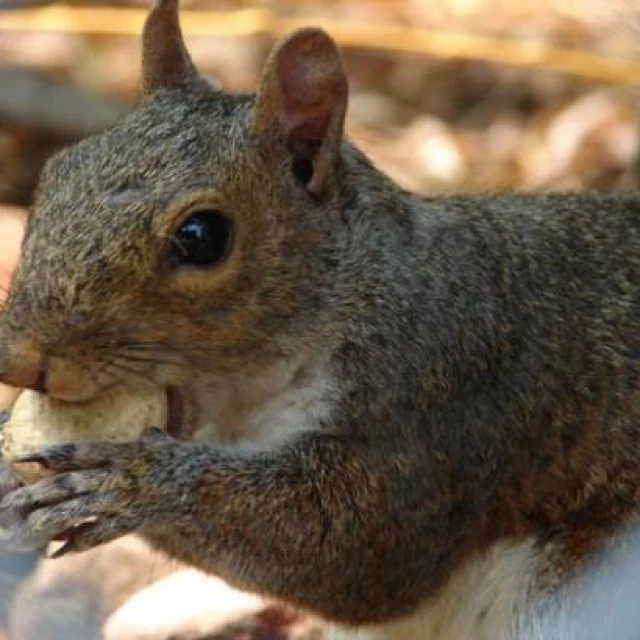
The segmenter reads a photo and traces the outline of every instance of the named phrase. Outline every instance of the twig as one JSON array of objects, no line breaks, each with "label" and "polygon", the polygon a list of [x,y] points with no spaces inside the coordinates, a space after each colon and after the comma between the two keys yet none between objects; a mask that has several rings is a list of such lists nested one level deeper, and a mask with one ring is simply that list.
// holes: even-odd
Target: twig
[{"label": "twig", "polygon": [[[352,23],[340,21],[314,19],[314,23],[327,29],[341,46],[366,48],[470,60],[482,60],[509,65],[542,67],[557,72],[603,82],[632,84],[640,82],[640,61],[601,55],[592,52],[551,46],[539,41],[489,37],[459,32],[389,25]],[[147,11],[129,8],[81,7],[51,6],[44,8],[8,11],[0,13],[0,31],[52,31],[72,33],[139,35]],[[181,22],[186,36],[205,36],[232,37],[257,35],[261,33],[281,34],[308,23],[308,19],[280,19],[267,9],[242,9],[235,11],[221,12],[185,10],[181,13]]]},{"label": "twig", "polygon": [[[72,7],[57,5],[52,5],[41,8],[20,9],[0,12],[0,31],[45,31],[90,34],[139,35],[147,14],[144,10],[132,8],[86,7]],[[274,16],[268,9],[241,9],[241,10],[216,12],[197,10],[182,10],[180,16],[183,32],[188,36],[208,35],[231,36],[249,36],[273,30]]]}]

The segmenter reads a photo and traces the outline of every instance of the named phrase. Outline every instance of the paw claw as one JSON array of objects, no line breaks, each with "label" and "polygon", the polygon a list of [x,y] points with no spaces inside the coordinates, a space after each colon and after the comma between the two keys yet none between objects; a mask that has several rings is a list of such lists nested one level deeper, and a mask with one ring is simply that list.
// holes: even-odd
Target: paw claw
[{"label": "paw claw", "polygon": [[16,458],[14,464],[36,463],[46,470],[57,471],[65,470],[71,466],[79,448],[73,442],[68,444],[56,445],[42,451],[23,455]]},{"label": "paw claw", "polygon": [[99,519],[79,524],[67,532],[68,538],[60,548],[49,555],[54,560],[70,553],[79,553],[109,542],[131,533],[139,528],[140,522],[137,517],[127,516],[121,516],[111,520]]},{"label": "paw claw", "polygon": [[45,457],[41,453],[35,454],[26,454],[16,457],[12,464],[14,466],[18,466],[23,464],[27,464],[36,463],[46,468],[47,466],[47,461]]},{"label": "paw claw", "polygon": [[66,555],[72,551],[72,542],[69,538],[64,544],[54,551],[47,555],[47,559],[58,559]]}]

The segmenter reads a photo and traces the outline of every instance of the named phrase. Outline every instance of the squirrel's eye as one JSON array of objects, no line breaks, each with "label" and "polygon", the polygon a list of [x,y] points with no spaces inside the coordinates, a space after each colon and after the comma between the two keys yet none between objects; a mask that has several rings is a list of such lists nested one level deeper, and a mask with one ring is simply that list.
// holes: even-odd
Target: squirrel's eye
[{"label": "squirrel's eye", "polygon": [[231,244],[232,230],[231,221],[223,214],[216,210],[202,210],[194,213],[184,221],[174,234],[171,252],[171,260],[174,265],[187,265],[201,267],[212,266],[223,260],[227,256]]}]

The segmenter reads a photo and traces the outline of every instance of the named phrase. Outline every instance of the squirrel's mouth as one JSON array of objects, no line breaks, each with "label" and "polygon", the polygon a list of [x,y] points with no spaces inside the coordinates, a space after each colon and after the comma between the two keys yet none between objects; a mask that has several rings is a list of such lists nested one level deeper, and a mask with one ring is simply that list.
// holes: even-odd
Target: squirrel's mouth
[{"label": "squirrel's mouth", "polygon": [[167,414],[166,432],[173,437],[179,438],[183,435],[184,427],[184,400],[182,395],[178,388],[171,386],[166,388]]},{"label": "squirrel's mouth", "polygon": [[173,437],[180,440],[191,440],[199,429],[199,420],[201,413],[197,399],[193,391],[187,387],[167,386],[166,391],[167,413],[167,421],[165,427],[167,433]]}]

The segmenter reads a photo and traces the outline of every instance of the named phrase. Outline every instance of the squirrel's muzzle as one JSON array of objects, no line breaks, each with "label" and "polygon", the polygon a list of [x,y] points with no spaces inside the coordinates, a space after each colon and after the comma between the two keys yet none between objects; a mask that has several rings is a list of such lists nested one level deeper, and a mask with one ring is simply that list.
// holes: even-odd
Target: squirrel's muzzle
[{"label": "squirrel's muzzle", "polygon": [[47,391],[48,375],[48,364],[44,356],[31,340],[21,339],[4,346],[0,354],[0,382],[13,387],[28,389],[44,393]]},{"label": "squirrel's muzzle", "polygon": [[53,398],[73,402],[83,402],[91,399],[99,393],[100,387],[92,377],[87,375],[86,370],[69,360],[57,357],[48,357],[31,338],[17,338],[4,344],[0,352],[0,382],[13,387],[32,390],[47,394]]}]

